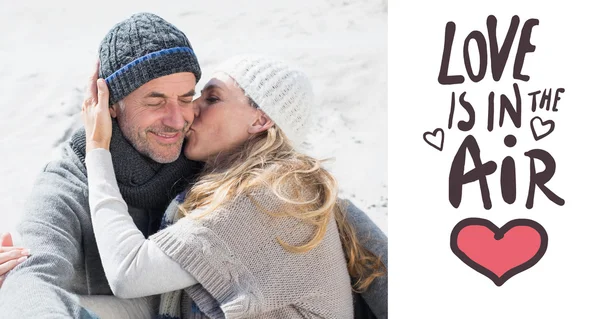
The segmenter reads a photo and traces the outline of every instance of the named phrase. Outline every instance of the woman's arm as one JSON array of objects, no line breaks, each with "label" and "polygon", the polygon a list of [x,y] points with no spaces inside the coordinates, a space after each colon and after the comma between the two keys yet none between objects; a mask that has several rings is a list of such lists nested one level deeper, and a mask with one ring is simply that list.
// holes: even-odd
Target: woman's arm
[{"label": "woman's arm", "polygon": [[86,132],[86,161],[89,190],[89,203],[94,231],[103,267],[113,294],[123,298],[134,298],[158,294],[184,288],[197,283],[192,277],[151,242],[146,240],[142,233],[138,230],[128,212],[128,208],[119,191],[115,175],[111,156],[108,150],[112,134],[112,122],[108,104],[109,92],[105,79],[98,79],[98,68],[97,64],[89,84],[90,97],[84,101],[82,108],[82,117]]},{"label": "woman's arm", "polygon": [[120,194],[114,172],[112,160],[109,150],[98,148],[89,151],[86,155],[86,164],[88,172],[89,200],[93,227],[103,266],[110,286],[115,296],[123,298],[134,298],[158,294],[180,289],[196,284],[196,280],[178,264],[161,251],[152,241],[147,240],[137,228],[129,214],[127,206]]}]

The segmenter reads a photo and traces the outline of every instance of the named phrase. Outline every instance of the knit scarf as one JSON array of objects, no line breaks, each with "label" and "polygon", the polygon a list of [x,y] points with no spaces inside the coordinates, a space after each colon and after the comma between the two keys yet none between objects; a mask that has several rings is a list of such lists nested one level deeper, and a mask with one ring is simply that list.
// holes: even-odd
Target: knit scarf
[{"label": "knit scarf", "polygon": [[[184,291],[182,289],[161,294],[159,312],[157,319],[181,319],[181,303]],[[182,215],[178,213],[178,209],[177,206],[183,203],[185,198],[186,192],[182,192],[176,197],[163,216],[160,228],[162,230],[172,225],[180,219]],[[192,305],[191,312],[200,312],[193,301],[191,301]]]},{"label": "knit scarf", "polygon": [[[156,209],[163,210],[174,196],[181,191],[193,181],[194,174],[201,168],[201,164],[187,159],[182,155],[174,162],[166,164],[160,164],[139,153],[124,137],[117,123],[113,118],[112,135],[110,147],[116,177],[120,191],[126,203],[131,206],[143,209]],[[82,164],[85,164],[86,137],[84,127],[75,132],[71,138],[70,145],[79,158]]]}]

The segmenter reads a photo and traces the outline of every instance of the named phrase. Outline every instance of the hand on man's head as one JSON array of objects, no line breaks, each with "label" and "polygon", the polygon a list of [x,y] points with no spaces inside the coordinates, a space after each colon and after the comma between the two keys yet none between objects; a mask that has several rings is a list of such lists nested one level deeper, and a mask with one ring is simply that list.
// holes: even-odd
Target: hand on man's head
[{"label": "hand on man's head", "polygon": [[99,69],[98,71],[99,62],[95,62],[97,63],[89,80],[87,92],[87,96],[82,105],[82,118],[86,132],[86,152],[99,148],[109,149],[112,133],[112,121],[108,105],[109,95],[109,91],[104,79],[98,79]]}]

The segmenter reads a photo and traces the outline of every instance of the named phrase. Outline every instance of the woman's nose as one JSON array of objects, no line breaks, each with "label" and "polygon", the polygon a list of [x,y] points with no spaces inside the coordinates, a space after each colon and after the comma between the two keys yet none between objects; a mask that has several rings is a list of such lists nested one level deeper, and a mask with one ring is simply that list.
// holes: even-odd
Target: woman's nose
[{"label": "woman's nose", "polygon": [[199,98],[195,100],[194,99],[193,106],[194,112],[194,116],[197,117],[200,115],[200,100]]}]

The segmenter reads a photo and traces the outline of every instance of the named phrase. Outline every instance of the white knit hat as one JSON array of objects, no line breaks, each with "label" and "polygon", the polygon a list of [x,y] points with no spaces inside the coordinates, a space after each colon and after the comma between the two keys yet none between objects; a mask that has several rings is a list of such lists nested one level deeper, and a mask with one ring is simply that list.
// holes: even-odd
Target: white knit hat
[{"label": "white knit hat", "polygon": [[232,77],[245,92],[246,96],[250,97],[283,131],[297,148],[304,140],[313,104],[314,97],[311,84],[306,74],[299,69],[278,59],[262,56],[245,55],[232,57],[216,68],[216,72],[222,72]]}]

